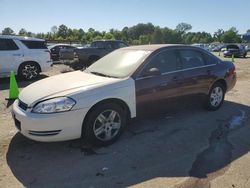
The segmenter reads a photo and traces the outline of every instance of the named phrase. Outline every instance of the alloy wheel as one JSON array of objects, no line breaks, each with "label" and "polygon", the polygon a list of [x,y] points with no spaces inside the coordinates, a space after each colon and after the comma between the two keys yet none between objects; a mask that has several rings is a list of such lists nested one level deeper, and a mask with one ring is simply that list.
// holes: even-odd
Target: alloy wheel
[{"label": "alloy wheel", "polygon": [[93,130],[96,137],[97,138],[100,140],[104,141],[108,141],[112,139],[118,134],[120,129],[121,129],[121,118],[119,114],[119,113],[114,110],[105,110],[97,116],[96,120],[94,122]]},{"label": "alloy wheel", "polygon": [[223,99],[223,89],[220,87],[217,87],[213,88],[213,89],[210,95],[210,102],[213,107],[218,107],[221,103]]},{"label": "alloy wheel", "polygon": [[24,66],[22,70],[22,74],[25,79],[30,80],[37,77],[38,75],[38,69],[36,65],[30,65],[28,64]]}]

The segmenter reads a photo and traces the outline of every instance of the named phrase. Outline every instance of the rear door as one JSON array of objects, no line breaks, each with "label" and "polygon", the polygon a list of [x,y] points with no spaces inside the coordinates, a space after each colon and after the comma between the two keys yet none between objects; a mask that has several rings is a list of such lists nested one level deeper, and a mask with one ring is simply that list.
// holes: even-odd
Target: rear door
[{"label": "rear door", "polygon": [[211,83],[214,78],[213,72],[213,68],[214,64],[207,64],[205,56],[201,51],[194,49],[188,48],[180,49],[179,52],[182,64],[183,82],[183,86],[182,91],[183,95],[188,95],[203,94],[207,92],[209,87]]},{"label": "rear door", "polygon": [[[181,91],[182,89],[182,75],[180,71],[181,67],[180,64],[180,60],[177,53],[175,49],[165,49],[152,57],[148,64],[143,68],[141,72],[137,78],[135,82],[136,90],[136,100],[137,108],[141,110],[145,106],[150,106],[150,104],[156,104],[161,101],[167,99],[174,98],[178,97],[182,95]],[[160,70],[160,75],[156,76],[144,76],[146,72],[153,68]]]},{"label": "rear door", "polygon": [[24,60],[27,61],[34,61],[38,63],[41,67],[43,70],[43,66],[47,63],[46,68],[50,62],[50,52],[47,47],[45,41],[35,40],[20,40],[20,41],[24,47]]},{"label": "rear door", "polygon": [[16,72],[17,72],[17,69],[16,62],[22,55],[21,51],[16,44],[12,39],[0,39],[0,75],[9,75],[10,71],[12,70]]}]

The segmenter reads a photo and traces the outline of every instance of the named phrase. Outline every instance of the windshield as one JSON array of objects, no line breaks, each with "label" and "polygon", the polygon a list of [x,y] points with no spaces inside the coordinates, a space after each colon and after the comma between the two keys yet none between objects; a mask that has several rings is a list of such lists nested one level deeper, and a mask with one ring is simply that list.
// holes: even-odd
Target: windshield
[{"label": "windshield", "polygon": [[128,76],[136,70],[142,62],[150,53],[150,51],[138,50],[131,50],[121,49],[113,52],[105,56],[97,61],[88,68],[87,67],[86,72],[92,73],[95,74],[102,76],[112,77],[123,78]]}]

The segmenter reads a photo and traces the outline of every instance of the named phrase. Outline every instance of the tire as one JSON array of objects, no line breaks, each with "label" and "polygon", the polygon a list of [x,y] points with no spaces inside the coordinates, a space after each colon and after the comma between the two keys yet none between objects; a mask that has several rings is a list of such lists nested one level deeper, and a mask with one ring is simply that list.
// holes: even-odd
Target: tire
[{"label": "tire", "polygon": [[41,71],[40,72],[40,68],[38,64],[33,62],[29,62],[25,63],[21,64],[21,65],[18,70],[18,75],[21,79],[28,80],[32,80],[36,79]]},{"label": "tire", "polygon": [[126,124],[126,111],[118,105],[116,104],[112,104],[104,103],[106,104],[101,104],[94,108],[88,115],[88,116],[83,124],[82,133],[83,140],[87,141],[88,144],[99,146],[106,146],[111,144],[115,142],[121,135],[123,131]]},{"label": "tire", "polygon": [[78,61],[75,61],[69,64],[69,66],[75,70],[80,70],[84,69],[85,66],[83,65],[84,64]]},{"label": "tire", "polygon": [[225,90],[226,90],[223,84],[222,84],[218,82],[214,84],[211,88],[209,92],[209,96],[208,94],[206,101],[206,106],[208,110],[213,111],[218,110],[220,108],[224,101],[225,94]]}]

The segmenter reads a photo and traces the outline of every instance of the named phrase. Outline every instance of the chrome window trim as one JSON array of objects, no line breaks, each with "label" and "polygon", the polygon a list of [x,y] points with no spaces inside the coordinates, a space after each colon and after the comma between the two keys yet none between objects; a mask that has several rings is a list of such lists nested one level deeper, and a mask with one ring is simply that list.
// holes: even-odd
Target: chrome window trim
[{"label": "chrome window trim", "polygon": [[[174,73],[186,71],[191,70],[202,68],[211,67],[211,66],[215,66],[218,64],[209,64],[211,65],[207,65],[196,67],[184,69],[174,71],[162,73],[161,74],[160,76],[162,76]],[[149,78],[154,77],[156,76],[146,76],[148,77],[144,77],[136,78],[136,80],[140,80]]]},{"label": "chrome window trim", "polygon": [[[206,50],[202,50],[197,47],[191,47],[190,49],[190,46],[187,46],[179,48],[177,47],[169,48],[163,49],[163,50],[158,52],[152,56],[150,60],[143,66],[137,75],[138,76],[134,79],[136,80],[140,80],[148,78],[154,77],[156,76],[149,76],[143,77],[139,77],[144,69],[150,62],[152,59],[160,53],[168,50],[180,50],[193,49],[197,51],[206,53],[206,55],[211,56],[211,55],[217,59],[219,61],[214,64],[207,65],[196,67],[191,68],[183,69],[178,70],[169,72],[161,73],[161,77],[163,75],[165,75],[173,73],[180,72],[188,70],[198,69],[199,68],[203,68],[207,67],[214,66],[220,63],[220,59],[211,53],[207,52]],[[206,61],[205,63],[207,63]]]}]

